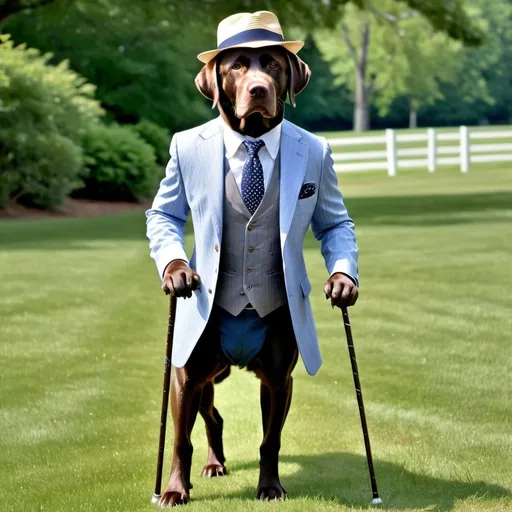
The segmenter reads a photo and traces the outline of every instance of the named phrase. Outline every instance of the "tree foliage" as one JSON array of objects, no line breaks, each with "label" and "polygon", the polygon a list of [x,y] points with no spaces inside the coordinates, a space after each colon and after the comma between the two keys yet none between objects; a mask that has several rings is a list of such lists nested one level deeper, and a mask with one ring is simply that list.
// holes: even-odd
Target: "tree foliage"
[{"label": "tree foliage", "polygon": [[75,4],[63,13],[57,4],[42,9],[20,15],[9,22],[8,27],[18,41],[25,41],[46,51],[53,50],[56,62],[62,59],[69,59],[72,67],[98,85],[97,95],[112,119],[122,122],[135,122],[143,117],[173,131],[197,124],[211,116],[209,108],[195,88],[193,79],[201,66],[194,55],[212,43],[202,33],[198,24],[181,25],[175,20],[154,20],[146,14],[143,8],[120,9],[112,6],[111,1],[99,4],[93,3]]},{"label": "tree foliage", "polygon": [[[122,10],[143,9],[145,16],[157,20],[175,18],[181,23],[196,19],[198,11],[204,20],[211,20],[215,24],[224,17],[236,12],[244,12],[256,9],[245,0],[189,0],[185,2],[178,0],[147,0],[136,2],[125,0],[0,0],[0,22],[13,14],[51,4],[67,9],[71,7],[87,8],[96,5],[102,5]],[[289,0],[259,0],[257,9],[274,11],[287,23],[293,25],[302,25],[311,28],[319,26],[334,26],[344,6],[351,3],[361,8],[371,8],[375,2],[368,0],[328,0],[321,2],[317,0],[295,0],[291,9]],[[454,39],[459,39],[468,44],[479,44],[482,40],[482,33],[478,26],[474,25],[464,9],[464,0],[398,0],[407,6],[421,13],[436,29],[444,31]]]},{"label": "tree foliage", "polygon": [[[142,2],[123,0],[56,0],[39,9],[32,8],[13,16],[5,26],[19,42],[25,41],[34,46],[55,53],[55,61],[69,59],[73,68],[98,86],[98,96],[112,118],[121,122],[135,122],[143,117],[173,131],[194,125],[212,116],[209,106],[196,91],[193,80],[201,65],[194,57],[199,52],[216,46],[215,32],[217,24],[223,17],[236,12],[256,9],[245,0],[189,0],[185,2],[174,0],[146,0]],[[345,9],[363,8],[367,11],[374,7],[368,0],[333,0],[322,2],[315,0],[297,0],[290,9],[289,0],[262,0],[256,8],[274,10],[286,29],[299,25],[309,30],[323,26],[333,26],[343,15]],[[413,0],[401,0],[401,6],[413,5],[438,27],[468,42],[477,42],[482,37],[479,29],[463,9],[463,0],[430,0],[424,3]],[[5,0],[0,0],[0,5],[13,4]],[[37,0],[26,0],[31,5],[38,4]]]},{"label": "tree foliage", "polygon": [[67,62],[63,61],[57,66],[49,66],[50,54],[43,55],[37,50],[28,48],[24,45],[15,46],[8,36],[0,36],[0,202],[4,204],[11,198],[16,197],[26,202],[42,206],[58,205],[78,182],[77,175],[81,165],[81,153],[79,141],[84,127],[98,119],[103,112],[94,97],[94,87],[76,73],[70,70]]},{"label": "tree foliage", "polygon": [[462,66],[462,44],[448,37],[445,33],[437,31],[420,13],[395,0],[382,0],[378,9],[373,7],[363,10],[353,7],[346,8],[344,17],[334,31],[326,29],[317,32],[316,42],[330,63],[337,83],[351,89],[355,106],[354,125],[357,129],[367,129],[369,108],[372,103],[378,107],[381,115],[386,115],[394,101],[404,95],[409,102],[410,109],[415,112],[420,108],[442,97],[441,84],[455,81]]},{"label": "tree foliage", "polygon": [[[478,13],[484,25],[487,36],[485,45],[479,48],[469,48],[464,50],[461,57],[461,64],[463,71],[458,74],[455,85],[443,87],[443,93],[446,100],[437,102],[430,108],[425,110],[425,115],[433,117],[435,121],[445,124],[462,121],[471,124],[482,122],[509,122],[512,118],[512,1],[503,1],[473,0],[473,10]],[[441,120],[439,112],[443,113]]]},{"label": "tree foliage", "polygon": [[295,109],[290,105],[286,105],[286,118],[307,128],[313,130],[324,128],[335,120],[347,119],[346,127],[350,127],[351,109],[351,101],[350,92],[347,88],[335,84],[335,78],[330,68],[329,63],[325,61],[312,36],[308,34],[305,38],[305,44],[300,53],[301,59],[308,63],[312,73],[312,78],[306,88],[297,98],[297,104]]}]

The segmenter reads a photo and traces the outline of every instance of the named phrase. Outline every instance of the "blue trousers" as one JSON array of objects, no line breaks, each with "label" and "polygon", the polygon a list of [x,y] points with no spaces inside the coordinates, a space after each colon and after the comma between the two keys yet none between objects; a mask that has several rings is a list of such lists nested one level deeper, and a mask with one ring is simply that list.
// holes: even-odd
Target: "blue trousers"
[{"label": "blue trousers", "polygon": [[269,324],[267,318],[261,318],[255,310],[243,310],[238,316],[234,316],[222,308],[216,306],[216,321],[220,336],[220,341],[223,352],[231,363],[241,368],[245,367],[258,353],[261,349],[265,340]]}]

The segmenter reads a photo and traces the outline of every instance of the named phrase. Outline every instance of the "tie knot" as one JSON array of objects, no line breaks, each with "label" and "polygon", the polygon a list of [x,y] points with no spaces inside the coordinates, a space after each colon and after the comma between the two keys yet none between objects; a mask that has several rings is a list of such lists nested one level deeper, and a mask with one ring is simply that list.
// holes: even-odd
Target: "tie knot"
[{"label": "tie knot", "polygon": [[260,140],[249,141],[247,140],[242,142],[246,148],[247,152],[250,157],[253,157],[258,154],[259,150],[265,145],[264,141]]}]

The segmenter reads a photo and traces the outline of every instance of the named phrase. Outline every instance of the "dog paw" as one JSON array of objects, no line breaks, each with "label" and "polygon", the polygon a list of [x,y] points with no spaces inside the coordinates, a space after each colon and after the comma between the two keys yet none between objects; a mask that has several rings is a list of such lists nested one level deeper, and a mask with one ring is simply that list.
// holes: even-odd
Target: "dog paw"
[{"label": "dog paw", "polygon": [[186,491],[181,492],[166,490],[162,495],[158,503],[159,508],[164,509],[187,504],[190,499],[189,495]]},{"label": "dog paw", "polygon": [[286,499],[287,494],[284,488],[278,482],[272,484],[266,485],[259,485],[257,490],[257,494],[256,498],[259,500],[268,501],[282,501]]},{"label": "dog paw", "polygon": [[204,466],[201,475],[202,477],[207,478],[219,477],[224,476],[228,474],[228,472],[225,466],[221,464],[208,464]]}]

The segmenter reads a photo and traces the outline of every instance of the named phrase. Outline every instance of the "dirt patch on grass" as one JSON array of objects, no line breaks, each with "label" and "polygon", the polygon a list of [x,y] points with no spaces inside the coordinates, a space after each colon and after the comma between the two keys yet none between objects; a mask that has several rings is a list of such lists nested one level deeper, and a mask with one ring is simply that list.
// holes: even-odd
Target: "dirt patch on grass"
[{"label": "dirt patch on grass", "polygon": [[41,219],[71,217],[79,218],[106,215],[113,215],[122,212],[147,209],[151,204],[149,201],[140,203],[120,202],[95,201],[83,199],[67,199],[61,207],[50,210],[46,210],[35,208],[30,208],[17,204],[11,204],[5,208],[0,208],[0,220],[19,219]]}]

